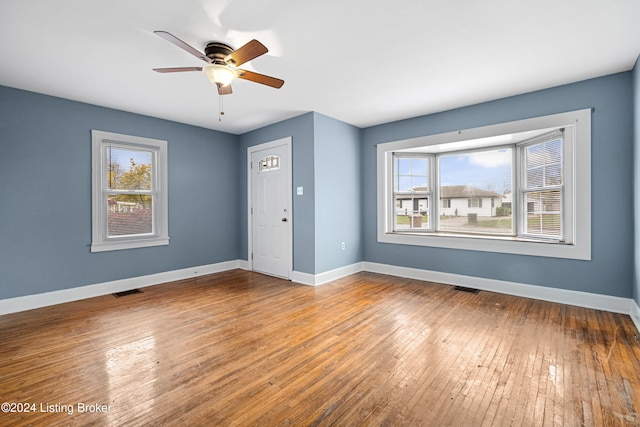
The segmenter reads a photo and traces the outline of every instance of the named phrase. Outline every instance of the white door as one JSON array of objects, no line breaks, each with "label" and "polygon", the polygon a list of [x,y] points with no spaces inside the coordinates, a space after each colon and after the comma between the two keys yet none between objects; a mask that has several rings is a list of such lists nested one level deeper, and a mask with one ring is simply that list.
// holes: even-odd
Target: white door
[{"label": "white door", "polygon": [[289,278],[291,267],[291,188],[291,175],[290,144],[289,139],[275,141],[256,147],[250,147],[250,162],[251,178],[250,182],[251,202],[250,210],[251,220],[251,242],[250,247],[253,270],[280,277]]}]

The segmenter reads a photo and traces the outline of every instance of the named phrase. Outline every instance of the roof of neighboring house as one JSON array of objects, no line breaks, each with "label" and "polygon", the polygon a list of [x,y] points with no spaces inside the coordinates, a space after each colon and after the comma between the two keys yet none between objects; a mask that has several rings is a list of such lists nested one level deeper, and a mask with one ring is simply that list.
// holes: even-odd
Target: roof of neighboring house
[{"label": "roof of neighboring house", "polygon": [[[440,190],[440,198],[458,198],[481,197],[489,197],[498,198],[502,196],[496,192],[480,189],[476,187],[464,185],[455,185],[453,186],[442,186]],[[417,191],[425,191],[427,187],[415,187],[414,190]]]}]

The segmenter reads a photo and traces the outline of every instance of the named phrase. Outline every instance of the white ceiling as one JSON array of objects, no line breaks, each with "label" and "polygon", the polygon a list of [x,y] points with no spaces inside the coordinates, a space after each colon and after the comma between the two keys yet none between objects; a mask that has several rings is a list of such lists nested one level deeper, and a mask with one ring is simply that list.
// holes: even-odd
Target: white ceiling
[{"label": "white ceiling", "polygon": [[[632,69],[640,51],[640,0],[631,0],[343,0],[67,0],[4,0],[0,1],[0,84],[75,100],[238,134],[312,110],[360,127],[427,114]],[[153,34],[154,30],[166,30],[202,51],[208,41],[221,41],[237,48],[256,37],[271,51],[241,67],[286,80],[280,90],[241,80],[233,83],[233,94],[224,97],[224,117],[219,122],[219,94],[203,73],[156,74],[152,67],[201,66],[205,63]]]}]

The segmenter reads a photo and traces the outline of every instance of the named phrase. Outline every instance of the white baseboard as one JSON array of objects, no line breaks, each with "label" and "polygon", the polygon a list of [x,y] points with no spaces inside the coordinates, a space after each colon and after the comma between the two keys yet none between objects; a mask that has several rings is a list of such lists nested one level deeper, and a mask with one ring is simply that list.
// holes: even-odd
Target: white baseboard
[{"label": "white baseboard", "polygon": [[630,316],[637,329],[640,331],[640,308],[636,302],[632,298],[630,305]]},{"label": "white baseboard", "polygon": [[138,288],[220,272],[239,268],[239,260],[234,260],[219,263],[183,269],[101,283],[61,290],[0,300],[0,315],[24,311],[47,306],[125,291]]},{"label": "white baseboard", "polygon": [[[488,291],[607,311],[630,315],[636,327],[640,330],[640,308],[633,299],[532,285],[425,270],[368,262],[359,262],[350,265],[318,274],[312,274],[293,271],[291,281],[304,285],[317,286],[363,271],[371,272],[444,284],[464,286]],[[139,288],[204,275],[226,271],[238,268],[246,270],[250,270],[248,261],[234,260],[225,262],[131,278],[38,294],[0,300],[0,315],[12,313]]]},{"label": "white baseboard", "polygon": [[567,290],[527,284],[439,272],[368,262],[364,262],[364,270],[366,271],[433,282],[467,287],[517,296],[607,311],[629,315],[631,311],[631,305],[632,299],[577,291]]},{"label": "white baseboard", "polygon": [[291,280],[297,283],[312,286],[317,286],[354,274],[363,270],[363,262],[359,262],[346,266],[342,267],[315,275],[301,272],[293,271],[291,276]]},{"label": "white baseboard", "polygon": [[292,282],[305,285],[313,286],[317,285],[315,283],[315,277],[317,277],[313,274],[295,271],[293,271],[290,278]]}]

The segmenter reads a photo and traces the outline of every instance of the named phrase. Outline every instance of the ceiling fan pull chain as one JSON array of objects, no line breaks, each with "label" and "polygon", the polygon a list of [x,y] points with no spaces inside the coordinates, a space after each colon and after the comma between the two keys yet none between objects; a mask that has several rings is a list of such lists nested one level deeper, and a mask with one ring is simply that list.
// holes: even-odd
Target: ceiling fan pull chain
[{"label": "ceiling fan pull chain", "polygon": [[219,122],[223,121],[222,120],[222,116],[224,115],[223,106],[223,96],[219,96]]}]

